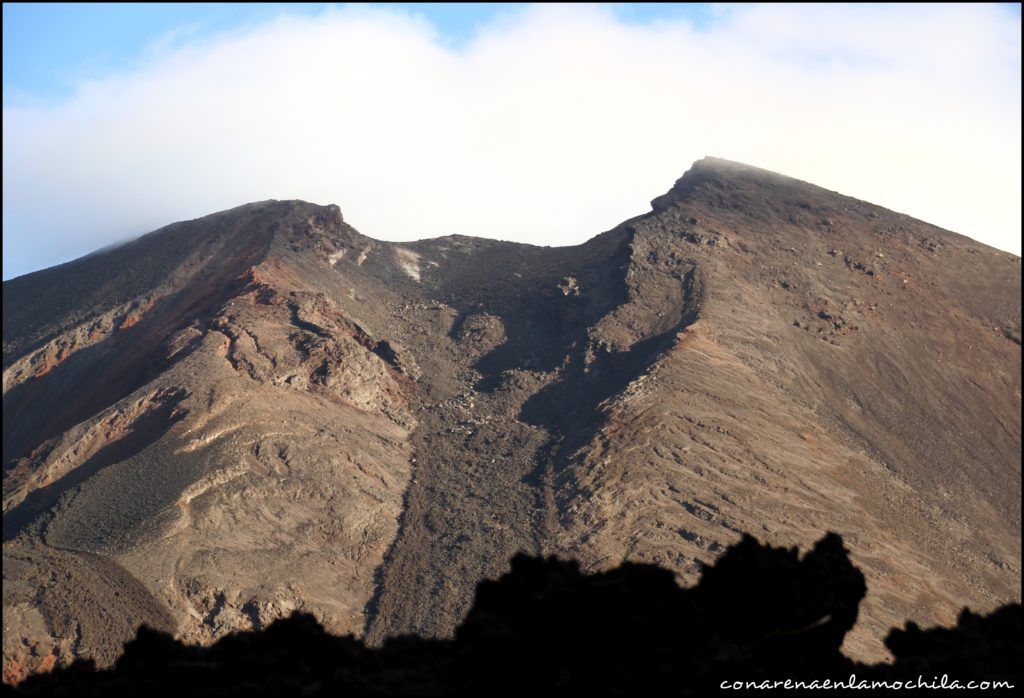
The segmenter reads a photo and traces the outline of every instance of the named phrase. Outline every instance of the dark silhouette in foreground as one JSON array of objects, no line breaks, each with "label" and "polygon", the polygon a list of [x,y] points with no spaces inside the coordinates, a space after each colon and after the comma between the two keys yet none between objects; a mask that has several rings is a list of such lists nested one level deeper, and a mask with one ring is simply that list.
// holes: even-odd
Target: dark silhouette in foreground
[{"label": "dark silhouette in foreground", "polygon": [[209,647],[184,646],[168,635],[143,627],[111,670],[98,671],[86,660],[46,675],[33,676],[8,693],[30,695],[298,695],[401,694],[534,695],[556,689],[595,694],[646,695],[667,693],[686,695],[718,691],[724,682],[803,680],[871,680],[940,682],[1005,681],[1020,685],[1021,605],[1007,605],[984,617],[963,610],[956,627],[922,630],[913,625],[891,631],[886,642],[896,662],[868,666],[850,661],[839,650],[844,637],[854,623],[866,588],[863,575],[851,562],[839,536],[829,533],[801,558],[796,550],[765,546],[748,536],[726,551],[693,588],[679,589],[671,573],[657,566],[628,563],[602,574],[583,575],[575,562],[515,556],[510,574],[478,585],[475,602],[451,641],[405,637],[389,639],[380,649],[366,647],[360,639],[328,635],[311,615],[297,613],[260,631],[234,634]]}]

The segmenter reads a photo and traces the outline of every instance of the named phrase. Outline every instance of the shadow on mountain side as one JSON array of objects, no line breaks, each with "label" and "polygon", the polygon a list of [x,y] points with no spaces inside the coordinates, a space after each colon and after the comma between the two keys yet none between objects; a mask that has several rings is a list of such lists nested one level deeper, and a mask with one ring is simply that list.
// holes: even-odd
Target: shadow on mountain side
[{"label": "shadow on mountain side", "polygon": [[309,615],[297,613],[258,632],[237,633],[205,648],[185,646],[166,634],[143,627],[111,670],[99,671],[84,660],[48,675],[35,676],[4,692],[13,695],[419,695],[423,694],[534,695],[556,689],[604,695],[690,695],[718,691],[723,681],[846,680],[854,673],[858,680],[924,681],[1004,681],[1020,684],[1021,605],[1008,605],[984,617],[964,610],[956,627],[922,630],[912,625],[890,632],[887,642],[896,662],[869,666],[852,662],[839,652],[844,636],[854,624],[866,588],[863,575],[851,562],[838,534],[828,534],[801,558],[796,550],[764,546],[748,535],[707,568],[697,586],[681,590],[670,572],[657,566],[628,563],[602,574],[582,575],[576,562],[515,556],[510,573],[498,580],[479,583],[474,604],[450,642],[400,636],[373,650],[355,638],[331,636]]}]

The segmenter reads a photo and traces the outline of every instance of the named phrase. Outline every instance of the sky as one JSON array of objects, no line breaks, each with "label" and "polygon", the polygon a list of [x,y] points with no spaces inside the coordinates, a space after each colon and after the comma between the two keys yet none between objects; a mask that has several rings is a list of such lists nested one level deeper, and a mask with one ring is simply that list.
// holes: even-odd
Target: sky
[{"label": "sky", "polygon": [[642,212],[698,159],[709,154],[781,172],[933,223],[1019,255],[1021,243],[1021,19],[1019,5],[417,4],[95,4],[3,4],[3,276],[6,280],[173,223],[257,200],[297,198],[340,206],[347,221],[369,237],[408,240],[458,233],[547,245],[577,244]]}]

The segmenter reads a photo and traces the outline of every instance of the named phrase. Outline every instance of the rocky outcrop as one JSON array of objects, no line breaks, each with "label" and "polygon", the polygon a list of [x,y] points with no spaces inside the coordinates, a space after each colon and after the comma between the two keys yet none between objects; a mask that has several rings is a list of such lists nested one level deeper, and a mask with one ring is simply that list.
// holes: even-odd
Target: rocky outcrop
[{"label": "rocky outcrop", "polygon": [[339,695],[529,695],[558,690],[594,695],[674,694],[703,695],[725,689],[830,687],[838,681],[850,689],[969,686],[1007,690],[1020,683],[1021,611],[1019,603],[980,617],[965,610],[954,627],[923,630],[914,626],[891,630],[886,641],[897,658],[892,664],[867,665],[852,661],[839,652],[843,637],[856,620],[859,603],[865,592],[864,577],[850,562],[839,536],[827,535],[801,558],[794,549],[768,548],[748,536],[727,550],[693,588],[679,589],[669,571],[650,565],[626,564],[601,574],[583,575],[576,562],[516,556],[509,573],[478,585],[473,605],[450,642],[403,636],[373,650],[351,636],[331,636],[310,615],[296,614],[267,628],[226,637],[210,647],[188,647],[155,630],[143,627],[111,671],[97,671],[87,662],[24,682],[13,695],[134,695],[170,690],[179,695]]}]

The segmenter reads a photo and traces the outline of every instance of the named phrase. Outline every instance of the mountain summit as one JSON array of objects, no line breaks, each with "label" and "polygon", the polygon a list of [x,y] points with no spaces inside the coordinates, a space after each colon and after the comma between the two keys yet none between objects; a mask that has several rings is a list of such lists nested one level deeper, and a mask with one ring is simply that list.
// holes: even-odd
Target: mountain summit
[{"label": "mountain summit", "polygon": [[109,665],[141,622],[203,644],[303,609],[336,633],[354,632],[374,644],[399,633],[448,637],[466,613],[477,581],[502,576],[515,552],[578,558],[585,573],[613,568],[626,559],[660,564],[688,583],[745,531],[773,544],[809,545],[830,530],[842,533],[871,590],[844,650],[860,660],[883,658],[882,636],[895,621],[952,624],[964,604],[983,612],[1020,597],[1021,259],[893,212],[763,170],[708,157],[697,163],[646,213],[575,247],[549,248],[457,236],[407,243],[378,242],[347,226],[338,207],[269,200],[167,227],[115,248],[4,283],[4,677],[10,681],[83,655]]}]

